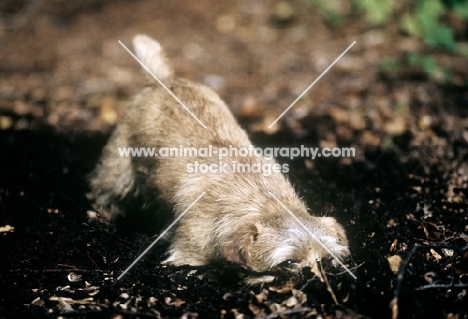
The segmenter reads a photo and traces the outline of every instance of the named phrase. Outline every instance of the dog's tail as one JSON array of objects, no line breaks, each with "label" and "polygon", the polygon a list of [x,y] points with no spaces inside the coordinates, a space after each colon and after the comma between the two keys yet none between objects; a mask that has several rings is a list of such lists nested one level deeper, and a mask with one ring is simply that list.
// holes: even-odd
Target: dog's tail
[{"label": "dog's tail", "polygon": [[174,72],[172,68],[168,63],[163,50],[159,42],[145,35],[139,34],[133,38],[133,44],[135,51],[136,55],[146,66],[159,80],[163,81],[173,76]]}]

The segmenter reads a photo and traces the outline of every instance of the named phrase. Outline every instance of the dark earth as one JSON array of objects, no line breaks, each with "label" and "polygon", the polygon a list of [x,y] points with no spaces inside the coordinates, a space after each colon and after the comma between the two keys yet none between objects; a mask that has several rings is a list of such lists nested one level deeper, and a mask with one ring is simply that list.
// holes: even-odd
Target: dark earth
[{"label": "dark earth", "polygon": [[[3,0],[0,5],[0,318],[468,318],[468,59],[427,47],[419,40],[405,35],[392,23],[373,29],[358,14],[350,14],[340,28],[327,25],[313,6],[302,0],[286,2],[261,0],[211,1],[90,0],[68,1]],[[276,283],[262,287],[246,287],[241,280],[249,271],[230,265],[212,265],[204,267],[174,267],[161,265],[167,244],[157,245],[120,280],[116,279],[154,239],[155,233],[135,226],[115,233],[87,216],[94,211],[87,198],[86,175],[92,170],[127,100],[141,89],[144,79],[135,60],[117,43],[118,39],[130,47],[132,36],[144,32],[162,43],[178,74],[213,87],[227,103],[257,146],[355,147],[356,158],[278,159],[291,167],[289,176],[313,213],[334,216],[344,225],[350,242],[351,257],[344,261],[357,277],[356,281],[342,269],[327,268],[327,282],[313,276],[293,287]],[[430,77],[416,67],[383,72],[380,67],[385,58],[403,58],[413,52],[431,53],[441,65],[453,72],[452,81]],[[355,40],[356,44],[271,130],[266,127]],[[467,24],[463,24],[460,41],[467,42]]]}]

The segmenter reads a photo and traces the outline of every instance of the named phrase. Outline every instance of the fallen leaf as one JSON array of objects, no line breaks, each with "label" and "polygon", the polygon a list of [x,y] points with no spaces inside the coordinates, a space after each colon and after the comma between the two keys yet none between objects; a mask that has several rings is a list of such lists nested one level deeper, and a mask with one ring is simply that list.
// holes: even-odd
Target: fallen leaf
[{"label": "fallen leaf", "polygon": [[442,259],[442,256],[433,249],[430,249],[430,251],[433,257],[438,261]]},{"label": "fallen leaf", "polygon": [[423,222],[422,225],[427,239],[433,241],[438,240],[442,237],[442,233],[437,225],[433,223],[429,222]]}]

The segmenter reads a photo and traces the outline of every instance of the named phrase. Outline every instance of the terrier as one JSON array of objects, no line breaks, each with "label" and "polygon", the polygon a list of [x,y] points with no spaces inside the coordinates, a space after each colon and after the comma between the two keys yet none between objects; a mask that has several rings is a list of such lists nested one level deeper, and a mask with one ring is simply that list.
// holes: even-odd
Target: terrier
[{"label": "terrier", "polygon": [[[309,214],[305,204],[298,196],[290,183],[281,172],[275,160],[260,156],[242,156],[232,153],[222,159],[226,167],[220,172],[204,172],[194,169],[194,163],[198,163],[198,167],[216,167],[219,163],[219,158],[199,155],[172,158],[160,157],[121,157],[118,148],[145,147],[153,148],[157,155],[163,148],[187,146],[199,149],[210,146],[214,154],[230,148],[240,148],[252,145],[246,133],[238,124],[227,106],[214,91],[204,85],[174,76],[174,71],[167,61],[159,43],[144,35],[137,35],[133,40],[136,55],[147,67],[188,109],[190,113],[155,80],[129,103],[102,154],[100,162],[90,176],[91,197],[97,209],[109,223],[118,216],[136,214],[135,210],[154,209],[153,203],[161,201],[171,206],[174,217],[179,217],[201,194],[206,192],[176,224],[167,258],[164,262],[175,265],[204,265],[220,262],[231,262],[261,273],[287,268],[291,273],[298,273],[305,267],[313,268],[317,260],[331,254],[341,259],[349,254],[347,239],[343,228],[333,217],[320,217]],[[235,168],[239,162],[246,167],[277,165],[271,174],[238,172]],[[247,283],[254,284],[274,281],[274,275],[248,277]],[[139,198],[139,207],[129,207],[134,198]],[[298,221],[285,208],[296,216]]]}]

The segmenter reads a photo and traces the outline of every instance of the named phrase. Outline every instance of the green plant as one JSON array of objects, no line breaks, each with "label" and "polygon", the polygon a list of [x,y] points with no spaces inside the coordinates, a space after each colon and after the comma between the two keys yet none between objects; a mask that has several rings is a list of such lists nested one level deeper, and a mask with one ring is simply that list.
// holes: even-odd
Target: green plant
[{"label": "green plant", "polygon": [[395,7],[395,1],[369,0],[354,0],[354,4],[356,8],[360,11],[364,12],[367,19],[372,25],[380,25],[387,21],[393,12]]},{"label": "green plant", "polygon": [[390,58],[386,58],[382,60],[379,67],[381,72],[386,73],[398,72],[402,70],[403,68],[403,63],[398,59]]},{"label": "green plant", "polygon": [[464,19],[468,19],[468,1],[464,0],[445,0],[445,1],[449,7],[453,9],[454,12],[462,18]]},{"label": "green plant", "polygon": [[385,59],[381,62],[379,67],[381,72],[389,77],[393,74],[398,74],[403,72],[409,68],[417,72],[424,73],[427,77],[439,82],[451,82],[453,79],[453,73],[449,70],[440,65],[434,57],[430,55],[423,55],[415,53],[410,53],[406,58],[402,59],[389,58]]},{"label": "green plant", "polygon": [[428,45],[435,47],[441,47],[453,51],[456,49],[456,44],[453,37],[453,29],[439,21],[447,12],[447,7],[439,0],[418,0],[416,4],[416,11],[412,14],[405,14],[400,22],[401,27],[410,35],[422,38]]},{"label": "green plant", "polygon": [[[450,51],[465,54],[467,50],[461,49],[458,43],[455,41],[453,27],[443,21],[450,15],[454,15],[466,23],[468,19],[468,0],[408,0],[404,2],[376,0],[351,0],[352,8],[363,13],[369,23],[373,26],[379,26],[389,21],[392,16],[394,16],[399,26],[411,36],[420,38],[427,44],[432,47],[442,48]],[[342,25],[349,10],[347,5],[348,1],[342,0],[307,0],[317,8],[327,22],[336,27]]]},{"label": "green plant", "polygon": [[[427,46],[425,50],[430,54],[420,54],[412,53],[401,59],[385,59],[380,65],[380,71],[390,77],[406,72],[404,68],[409,68],[409,72],[424,73],[430,78],[439,82],[451,82],[455,79],[453,70],[443,67],[437,60],[433,49],[449,51],[447,53],[468,57],[468,45],[465,40],[457,41],[455,34],[459,37],[466,36],[466,29],[468,25],[468,0],[409,0],[405,1],[387,0],[307,0],[317,8],[327,22],[336,28],[343,24],[347,15],[353,12],[363,15],[371,27],[380,26],[391,21],[399,26],[410,37],[421,39]],[[456,83],[460,83],[459,77]]]},{"label": "green plant", "polygon": [[340,0],[308,0],[308,2],[316,8],[326,22],[334,27],[338,27],[342,25],[344,21],[343,2]]},{"label": "green plant", "polygon": [[439,65],[434,57],[427,55],[420,55],[415,53],[411,53],[408,57],[409,66],[420,68],[421,70],[431,78],[440,82],[452,81],[453,75],[451,71]]}]

